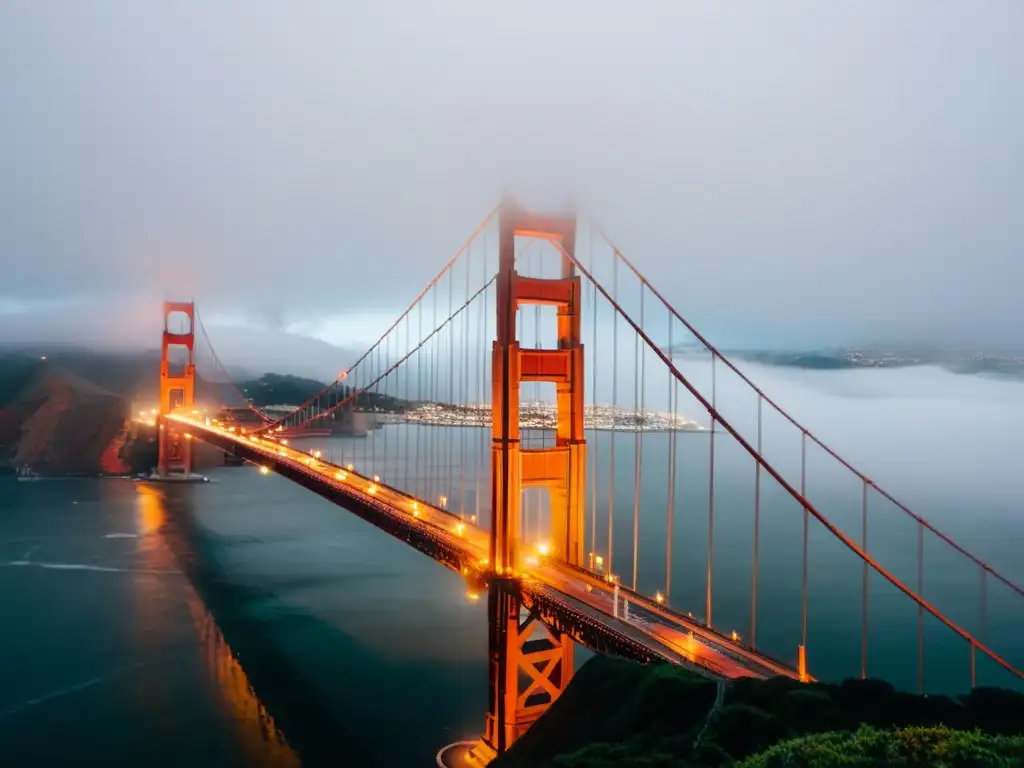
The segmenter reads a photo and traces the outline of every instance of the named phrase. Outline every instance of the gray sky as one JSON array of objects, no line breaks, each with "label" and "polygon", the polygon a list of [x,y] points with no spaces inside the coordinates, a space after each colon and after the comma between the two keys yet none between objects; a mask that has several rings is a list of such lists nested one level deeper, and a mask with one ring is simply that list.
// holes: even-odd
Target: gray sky
[{"label": "gray sky", "polygon": [[[94,338],[154,346],[162,295],[196,296],[214,337],[224,323],[276,329],[265,354],[273,355],[288,329],[356,348],[403,308],[487,213],[507,183],[527,200],[576,196],[682,312],[720,344],[757,345],[932,339],[1024,349],[1024,10],[1020,0],[736,3],[575,0],[372,2],[229,0],[7,0],[0,13],[0,338]],[[222,357],[253,357],[251,333],[226,334]]]}]

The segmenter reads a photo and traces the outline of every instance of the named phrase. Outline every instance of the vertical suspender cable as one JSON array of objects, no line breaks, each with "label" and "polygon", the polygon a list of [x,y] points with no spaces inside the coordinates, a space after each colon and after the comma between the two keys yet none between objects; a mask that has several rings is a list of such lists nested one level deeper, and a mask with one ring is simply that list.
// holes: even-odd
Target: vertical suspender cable
[{"label": "vertical suspender cable", "polygon": [[[613,540],[615,496],[614,489],[615,465],[616,427],[618,415],[617,411],[618,347],[618,310],[613,310],[613,362],[611,371],[612,379],[612,407],[611,411],[610,454],[607,550],[607,573],[610,578],[613,573]],[[617,306],[618,300],[618,257],[613,253],[613,301]]]},{"label": "vertical suspender cable", "polygon": [[[676,483],[677,424],[677,383],[670,369],[668,397],[671,416],[669,438],[667,514],[665,599],[666,604],[670,603],[671,591],[673,534]],[[669,354],[673,355],[673,317],[669,311],[668,320],[668,344]]]},{"label": "vertical suspender cable", "polygon": [[[453,322],[446,331],[448,342],[448,356],[449,360],[447,389],[448,393],[447,404],[450,413],[454,414],[453,408],[455,399],[454,390],[454,343],[455,339],[454,324]],[[446,476],[444,482],[445,496],[452,497],[452,486],[454,439],[449,430],[444,429],[445,435],[447,462],[445,469]],[[449,273],[448,308],[447,317],[450,323],[453,311],[454,266]],[[462,512],[460,500],[459,506],[460,516]],[[448,508],[452,508],[450,497]],[[461,497],[461,485],[459,491]]]},{"label": "vertical suspender cable", "polygon": [[[644,357],[641,348],[639,334],[635,334],[634,410],[635,439],[634,444],[634,493],[633,538],[633,575],[632,586],[635,592],[637,588],[638,574],[638,544],[640,497],[642,465],[643,411],[643,396],[642,392],[643,382],[642,372],[644,364]],[[644,286],[641,282],[640,289],[640,326],[643,330],[644,314]]]},{"label": "vertical suspender cable", "polygon": [[[474,355],[479,364],[479,373],[474,384],[477,390],[475,406],[479,407],[483,404],[485,395],[486,359],[489,352],[486,347],[486,317],[487,289],[485,288],[483,300],[481,307],[481,318],[478,324],[480,348]],[[482,444],[475,446],[473,451],[474,459],[475,493],[475,513],[481,523],[484,519],[481,510],[481,460],[486,446]],[[485,237],[483,244],[483,277],[485,286],[487,279],[487,242]],[[480,442],[478,438],[483,431],[478,425],[472,433],[474,443]],[[474,422],[480,414],[480,411],[474,411]]]},{"label": "vertical suspender cable", "polygon": [[[808,598],[808,560],[809,528],[809,512],[804,505],[803,514],[802,574],[802,603],[801,644],[806,654],[807,644]],[[807,495],[806,482],[806,442],[807,435],[806,431],[802,431],[801,436],[801,495],[805,500]]]},{"label": "vertical suspender cable", "polygon": [[[417,421],[415,426],[416,432],[416,490],[415,495],[420,498],[424,498],[425,492],[422,473],[422,437],[423,425],[422,421]],[[417,372],[417,401],[419,407],[424,403],[423,393],[423,372],[425,353],[418,351],[416,364]],[[417,345],[423,340],[423,309],[421,300],[418,306],[418,337]]]},{"label": "vertical suspender cable", "polygon": [[[752,590],[750,628],[750,647],[756,647],[757,594],[759,569],[759,540],[760,518],[761,466],[760,461],[755,461],[755,486],[754,505],[752,575]],[[757,402],[757,455],[762,456],[762,409],[763,399],[759,392]]]},{"label": "vertical suspender cable", "polygon": [[[596,530],[598,495],[598,485],[597,478],[599,471],[599,432],[595,429],[597,412],[597,331],[598,297],[596,284],[593,284],[593,297],[591,309],[592,315],[592,343],[590,353],[585,363],[591,366],[592,376],[591,398],[592,402],[591,419],[591,434],[593,442],[592,450],[591,473],[592,498],[591,503],[591,532],[589,565],[591,570],[596,570]],[[590,226],[588,241],[591,274],[594,274],[594,267],[593,226]],[[586,417],[584,420],[586,428]]]},{"label": "vertical suspender cable", "polygon": [[[713,561],[714,527],[715,456],[716,417],[712,413],[709,452],[709,499],[707,573],[706,598],[706,624],[711,627],[713,602],[712,595]],[[712,407],[717,413],[716,396],[717,392],[716,383],[716,355],[712,351],[711,366],[712,388]]]},{"label": "vertical suspender cable", "polygon": [[[440,464],[437,459],[439,455],[440,430],[436,425],[430,432],[432,446],[427,460],[430,495],[428,500],[432,504],[438,504],[440,478],[437,470]],[[431,339],[432,357],[432,372],[429,396],[431,401],[436,405],[440,405],[440,366],[441,362],[439,357],[440,345],[438,338],[435,334]],[[437,328],[439,320],[438,309],[440,286],[434,288],[433,321],[430,330],[431,334]]]},{"label": "vertical suspender cable", "polygon": [[[924,641],[923,634],[924,612],[923,607],[919,602],[918,607],[918,667],[917,671],[918,681],[918,695],[923,694],[924,684]],[[924,546],[924,526],[918,523],[917,558],[917,595],[923,599],[923,568]]]},{"label": "vertical suspender cable", "polygon": [[[867,679],[868,631],[868,587],[869,563],[864,559],[862,578],[862,601],[861,656],[861,679]],[[866,553],[868,550],[868,499],[869,481],[865,479],[863,483],[862,498],[862,548]]]},{"label": "vertical suspender cable", "polygon": [[462,367],[460,404],[462,408],[460,423],[460,500],[459,504],[460,512],[460,517],[464,517],[466,490],[466,445],[465,445],[469,411],[467,409],[470,397],[470,325],[469,318],[471,313],[468,305],[470,301],[471,279],[471,259],[467,258],[465,263],[466,281],[466,288],[465,295],[466,309],[462,316],[463,330],[463,346],[461,362]]}]

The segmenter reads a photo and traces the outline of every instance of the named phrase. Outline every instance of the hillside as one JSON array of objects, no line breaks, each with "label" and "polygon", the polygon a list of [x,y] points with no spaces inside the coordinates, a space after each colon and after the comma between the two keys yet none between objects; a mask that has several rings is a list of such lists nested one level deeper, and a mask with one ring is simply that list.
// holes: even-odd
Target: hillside
[{"label": "hillside", "polygon": [[[264,407],[274,405],[299,405],[320,393],[327,385],[316,380],[290,375],[267,373],[259,378],[241,382],[238,387],[256,407]],[[375,408],[387,412],[401,411],[406,404],[403,400],[381,393],[369,392],[361,392],[354,400],[354,408],[371,410]],[[345,397],[352,393],[350,388],[341,386],[341,396]]]},{"label": "hillside", "polygon": [[[41,355],[17,351],[0,354],[0,472],[13,472],[24,465],[43,475],[78,474],[121,474],[148,469],[155,461],[154,435],[131,427],[129,419],[133,405],[149,406],[157,402],[159,383],[159,356],[151,352],[128,355],[61,348],[42,359]],[[242,401],[232,386],[199,380],[196,385],[199,402],[238,403]]]},{"label": "hillside", "polygon": [[40,361],[29,362],[22,360],[10,362],[0,379],[0,466],[11,470],[26,465],[41,473],[125,473],[130,467],[119,457],[126,432],[127,400],[61,367]]},{"label": "hillside", "polygon": [[[566,691],[538,723],[520,739],[506,755],[493,764],[495,768],[575,768],[727,766],[746,759],[745,766],[830,766],[843,764],[807,756],[835,754],[848,755],[867,754],[866,762],[845,763],[851,765],[886,765],[909,764],[876,760],[880,743],[887,749],[906,741],[924,751],[926,744],[937,745],[940,751],[952,744],[1024,757],[1024,695],[999,689],[979,689],[958,699],[900,693],[882,681],[847,680],[840,685],[802,684],[782,677],[766,681],[742,680],[731,683],[716,710],[717,684],[677,667],[662,665],[643,666],[607,657],[596,657],[582,667]],[[1012,762],[961,762],[948,765],[1019,765]],[[966,733],[976,729],[990,736],[1018,737],[987,740]],[[890,729],[927,727],[898,734]],[[880,736],[862,726],[887,731]],[[954,733],[934,729],[941,724]],[[932,760],[919,761],[913,764],[936,764]]]},{"label": "hillside", "polygon": [[239,383],[239,387],[256,407],[287,404],[296,405],[303,403],[323,390],[326,385],[316,380],[285,374],[267,373],[258,378],[246,380]]}]

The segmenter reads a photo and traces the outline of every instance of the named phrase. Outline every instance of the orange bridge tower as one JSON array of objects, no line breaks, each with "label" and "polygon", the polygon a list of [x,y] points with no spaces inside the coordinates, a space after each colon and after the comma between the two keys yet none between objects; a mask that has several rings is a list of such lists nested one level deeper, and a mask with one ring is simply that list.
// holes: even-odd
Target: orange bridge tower
[{"label": "orange bridge tower", "polygon": [[[163,302],[164,327],[162,337],[160,383],[160,414],[158,430],[159,449],[158,470],[160,476],[166,476],[172,471],[180,471],[187,475],[191,472],[192,457],[191,442],[188,436],[175,429],[172,422],[166,419],[166,415],[179,408],[192,408],[195,398],[194,329],[195,310],[193,302]],[[172,319],[184,321],[184,328],[171,331]],[[182,348],[185,352],[184,362],[170,360],[173,349],[180,358]]]},{"label": "orange bridge tower", "polygon": [[[534,215],[507,201],[499,212],[499,262],[497,280],[497,337],[493,347],[491,485],[491,559],[495,573],[489,591],[489,704],[483,741],[474,748],[472,756],[479,764],[501,754],[532,725],[567,686],[574,669],[573,639],[548,629],[525,611],[516,575],[521,565],[521,502],[524,487],[546,487],[550,496],[550,556],[578,566],[584,565],[586,444],[584,430],[584,351],[580,339],[581,282],[570,257],[575,255],[576,219]],[[552,382],[556,384],[557,416],[554,447],[541,448],[520,447],[520,385],[524,382]],[[515,237],[548,238],[563,251],[560,277],[551,280],[517,274],[515,263]],[[521,305],[551,305],[557,308],[557,349],[522,349],[517,341],[516,311]]]}]

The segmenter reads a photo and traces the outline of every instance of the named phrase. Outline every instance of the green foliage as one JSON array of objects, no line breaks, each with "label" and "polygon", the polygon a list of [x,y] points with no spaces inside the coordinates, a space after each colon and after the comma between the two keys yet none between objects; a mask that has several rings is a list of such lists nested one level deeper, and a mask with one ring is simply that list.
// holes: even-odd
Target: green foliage
[{"label": "green foliage", "polygon": [[567,755],[558,756],[551,762],[552,768],[686,768],[686,764],[669,754],[654,752],[638,751],[636,747],[622,743],[615,744],[595,743]]},{"label": "green foliage", "polygon": [[297,405],[304,402],[321,391],[325,386],[322,382],[297,376],[283,374],[267,373],[257,379],[243,382],[239,386],[245,395],[252,400],[254,405],[258,407],[283,404]]},{"label": "green foliage", "polygon": [[722,708],[709,720],[708,714],[715,699],[715,683],[673,665],[643,665],[597,656],[580,670],[567,690],[543,717],[495,764],[494,768],[554,768],[632,766],[824,766],[898,765],[995,766],[1024,764],[1024,695],[1004,689],[978,689],[956,700],[943,696],[919,696],[898,691],[884,681],[850,679],[839,685],[805,684],[783,677],[766,680],[743,679],[730,682]]},{"label": "green foliage", "polygon": [[953,768],[961,766],[976,768],[995,768],[1005,766],[1020,766],[1024,761],[1024,737],[987,735],[977,731],[959,731],[940,726],[936,727],[913,726],[892,731],[880,730],[867,725],[854,732],[827,732],[784,741],[738,763],[736,768],[855,768],[871,766],[933,766],[937,768]]}]

